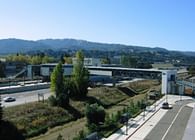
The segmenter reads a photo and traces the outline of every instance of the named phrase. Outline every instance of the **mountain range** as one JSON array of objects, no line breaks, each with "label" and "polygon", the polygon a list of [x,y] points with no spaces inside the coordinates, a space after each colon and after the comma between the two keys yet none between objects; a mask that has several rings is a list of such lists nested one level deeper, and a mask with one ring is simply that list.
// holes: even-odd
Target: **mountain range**
[{"label": "mountain range", "polygon": [[[101,43],[86,41],[87,40],[67,39],[44,39],[35,41],[18,39],[0,39],[0,54],[22,53],[26,53],[30,51],[36,51],[36,50],[40,51],[49,50],[49,49],[59,51],[64,50],[62,51],[71,50],[80,50],[78,49],[89,50],[107,51],[111,51],[130,52],[170,52],[170,51],[163,48],[155,47],[155,48],[139,46],[130,45],[116,44]],[[186,55],[195,56],[195,52],[181,52]]]}]

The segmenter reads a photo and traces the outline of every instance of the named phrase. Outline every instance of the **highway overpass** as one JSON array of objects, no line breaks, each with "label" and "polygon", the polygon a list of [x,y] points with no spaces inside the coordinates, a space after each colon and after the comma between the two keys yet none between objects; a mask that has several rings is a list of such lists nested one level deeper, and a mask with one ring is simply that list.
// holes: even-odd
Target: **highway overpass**
[{"label": "highway overpass", "polygon": [[[113,78],[113,81],[115,81],[114,79],[118,77],[123,77],[138,78],[153,79],[157,79],[162,81],[162,88],[161,92],[164,94],[171,93],[175,92],[175,91],[172,85],[175,83],[177,74],[177,71],[173,70],[166,70],[146,69],[140,69],[132,68],[116,67],[112,67],[92,66],[84,66],[89,70],[91,76],[92,75],[100,75],[109,76]],[[33,65],[29,65],[27,69],[28,70],[27,73],[28,77],[31,78],[35,75],[34,72],[35,68],[39,68],[40,70],[40,74],[43,78],[50,79],[50,76],[53,70],[57,64],[55,63],[51,63],[53,64],[43,64],[38,66],[40,67],[33,67]],[[73,69],[73,65],[68,65],[64,64],[63,67],[65,77],[66,76],[71,76]]]}]

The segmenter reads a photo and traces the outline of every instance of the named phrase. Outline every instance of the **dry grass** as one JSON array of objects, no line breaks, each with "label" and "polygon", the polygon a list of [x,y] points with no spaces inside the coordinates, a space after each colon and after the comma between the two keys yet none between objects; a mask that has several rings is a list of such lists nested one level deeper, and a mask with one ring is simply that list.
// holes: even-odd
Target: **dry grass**
[{"label": "dry grass", "polygon": [[[141,94],[131,97],[123,93],[119,92],[117,88],[101,87],[95,88],[89,91],[88,96],[88,97],[79,101],[77,100],[70,100],[70,106],[78,113],[79,113],[84,116],[86,105],[89,104],[97,102],[99,104],[100,104],[105,107],[107,113],[111,114],[123,109],[123,108],[128,106],[131,100],[132,101],[136,102],[145,98],[145,94],[149,88],[153,87],[157,87],[158,86],[158,82],[156,81],[152,81],[147,80],[143,81],[135,82],[133,83],[125,85],[128,86],[134,89],[142,89],[142,94]],[[70,140],[81,130],[86,129],[85,124],[86,126],[86,121],[85,117],[82,117],[82,118],[75,121],[70,122],[63,125],[59,126],[49,129],[46,133],[41,135],[37,137],[31,138],[31,140],[56,140],[58,135],[61,134],[65,140]]]}]

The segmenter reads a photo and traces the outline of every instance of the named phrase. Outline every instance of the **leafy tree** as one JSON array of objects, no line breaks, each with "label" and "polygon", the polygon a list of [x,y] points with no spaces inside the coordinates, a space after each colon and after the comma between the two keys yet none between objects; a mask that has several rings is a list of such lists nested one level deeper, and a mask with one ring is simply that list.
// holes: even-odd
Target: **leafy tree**
[{"label": "leafy tree", "polygon": [[66,64],[72,64],[72,57],[65,56],[64,59]]},{"label": "leafy tree", "polygon": [[31,62],[30,63],[34,65],[37,65],[42,63],[42,59],[41,56],[34,56],[31,58]]},{"label": "leafy tree", "polygon": [[42,58],[42,64],[47,63],[49,63],[54,62],[54,58],[53,57],[45,56],[43,57]]},{"label": "leafy tree", "polygon": [[49,63],[54,61],[54,58],[52,57],[50,57],[44,54],[45,53],[40,53],[39,55],[39,53],[33,56],[30,56],[16,53],[18,54],[14,55],[10,55],[6,57],[6,60],[12,62],[19,62],[29,64],[33,64],[35,65],[45,63]]},{"label": "leafy tree", "polygon": [[29,63],[30,59],[30,57],[22,54],[18,54],[18,53],[15,55],[11,55],[6,57],[7,62],[8,61],[15,62],[28,63]]},{"label": "leafy tree", "polygon": [[69,101],[69,95],[68,90],[69,90],[67,86],[66,88],[65,78],[64,80],[63,72],[62,63],[60,62],[55,68],[51,75],[51,89],[55,94],[55,95],[50,96],[49,100],[52,106],[53,105],[57,105],[62,107],[66,107],[68,105]]},{"label": "leafy tree", "polygon": [[64,55],[61,55],[60,60],[60,61],[63,65],[65,62]]},{"label": "leafy tree", "polygon": [[189,75],[190,73],[193,77],[195,74],[195,65],[191,66],[190,65],[189,71]]},{"label": "leafy tree", "polygon": [[84,56],[82,52],[83,51],[79,51],[76,53],[76,57],[77,61],[75,65],[74,63],[73,70],[73,74],[72,81],[73,91],[72,93],[74,97],[84,97],[86,96],[88,91],[87,88],[88,88],[89,74],[88,70],[84,67]]},{"label": "leafy tree", "polygon": [[1,95],[0,98],[0,126],[3,119],[3,110],[1,102]]},{"label": "leafy tree", "polygon": [[51,89],[54,93],[55,91],[56,96],[64,91],[64,79],[63,72],[62,63],[60,62],[54,69],[51,75]]},{"label": "leafy tree", "polygon": [[0,60],[0,78],[6,77],[5,76],[5,66]]},{"label": "leafy tree", "polygon": [[146,62],[141,62],[143,63],[138,63],[137,66],[139,68],[148,69],[152,68],[152,65],[151,64]]},{"label": "leafy tree", "polygon": [[100,122],[104,122],[105,120],[105,116],[106,114],[104,108],[102,106],[98,106],[97,102],[96,104],[92,104],[87,106],[86,111],[86,113],[87,121],[89,125],[92,124],[99,125]]},{"label": "leafy tree", "polygon": [[106,58],[102,58],[101,61],[102,64],[110,64],[111,62],[109,58],[107,56]]},{"label": "leafy tree", "polygon": [[6,121],[3,120],[0,125],[0,136],[1,140],[25,140],[25,138],[18,129],[12,122]]},{"label": "leafy tree", "polygon": [[121,64],[126,67],[137,67],[137,60],[129,55],[123,55],[121,58]]},{"label": "leafy tree", "polygon": [[3,140],[11,140],[16,139],[21,140],[25,140],[24,136],[19,131],[15,125],[11,122],[3,120],[3,109],[1,105],[1,95],[0,98],[0,138]]}]

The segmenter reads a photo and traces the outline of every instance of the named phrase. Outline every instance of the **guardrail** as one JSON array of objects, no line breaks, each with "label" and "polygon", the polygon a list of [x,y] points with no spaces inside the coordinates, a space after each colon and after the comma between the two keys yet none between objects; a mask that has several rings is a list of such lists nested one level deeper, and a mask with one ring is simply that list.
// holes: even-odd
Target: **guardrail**
[{"label": "guardrail", "polygon": [[176,83],[179,85],[189,86],[190,87],[195,88],[195,83],[190,82],[186,81],[177,81]]},{"label": "guardrail", "polygon": [[0,94],[5,94],[14,93],[28,91],[43,89],[49,88],[50,87],[50,83],[38,83],[40,84],[36,84],[22,85],[12,86],[8,87],[10,86],[6,87],[1,87],[0,90]]}]

